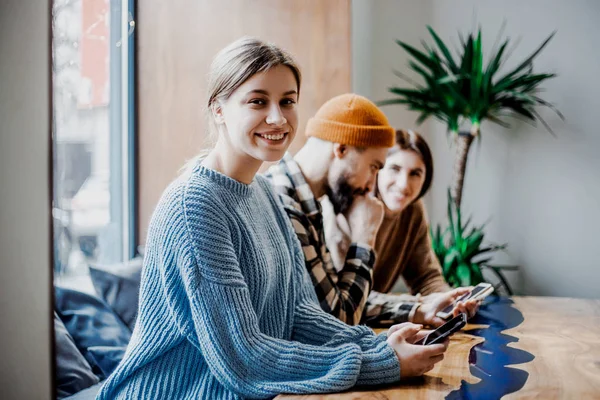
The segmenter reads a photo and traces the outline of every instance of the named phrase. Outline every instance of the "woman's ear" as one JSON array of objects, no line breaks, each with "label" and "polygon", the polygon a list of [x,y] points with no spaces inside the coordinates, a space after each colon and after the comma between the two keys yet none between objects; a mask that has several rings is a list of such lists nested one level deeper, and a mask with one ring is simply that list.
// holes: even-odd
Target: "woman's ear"
[{"label": "woman's ear", "polygon": [[222,124],[226,121],[224,121],[223,109],[221,105],[218,101],[216,101],[212,103],[211,107],[211,111],[216,124]]}]

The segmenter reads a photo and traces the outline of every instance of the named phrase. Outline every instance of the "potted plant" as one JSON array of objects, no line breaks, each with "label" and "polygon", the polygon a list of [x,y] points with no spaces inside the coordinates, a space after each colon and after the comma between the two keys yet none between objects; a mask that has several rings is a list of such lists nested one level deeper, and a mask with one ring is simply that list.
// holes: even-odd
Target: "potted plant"
[{"label": "potted plant", "polygon": [[[510,39],[505,39],[497,49],[492,50],[488,64],[484,65],[481,28],[475,33],[469,33],[466,39],[460,35],[460,48],[456,58],[433,29],[427,26],[435,45],[423,43],[423,51],[399,40],[395,41],[410,55],[409,67],[423,78],[424,84],[415,83],[403,74],[396,72],[397,76],[409,83],[411,87],[390,87],[389,92],[397,96],[377,103],[382,105],[402,104],[419,113],[418,124],[433,116],[444,123],[456,146],[456,151],[451,190],[448,201],[453,201],[459,214],[468,156],[473,140],[481,137],[480,124],[486,119],[505,127],[510,127],[503,117],[510,115],[534,124],[539,121],[552,133],[551,129],[534,108],[538,106],[550,107],[563,119],[562,115],[553,105],[539,97],[540,84],[557,75],[550,73],[533,73],[533,61],[553,37],[553,33],[528,57],[520,62],[516,67],[503,74],[499,72],[509,56],[508,47]],[[475,272],[469,274],[470,278],[450,283],[461,284],[475,284],[482,280],[480,269],[483,263],[476,263],[470,266]],[[444,246],[452,246],[457,237],[449,235]],[[470,125],[469,130],[458,130],[465,122]],[[451,209],[449,203],[449,216],[452,226]],[[437,257],[446,257],[440,252]],[[444,258],[439,261],[444,265]]]},{"label": "potted plant", "polygon": [[448,199],[447,208],[449,223],[447,228],[443,232],[438,224],[435,231],[431,228],[432,247],[441,265],[443,274],[447,282],[452,286],[466,286],[475,285],[485,280],[481,269],[488,269],[497,280],[494,287],[497,292],[502,287],[507,294],[512,295],[513,291],[503,274],[503,270],[516,270],[517,266],[493,265],[488,263],[492,260],[491,254],[495,252],[506,248],[506,244],[493,244],[483,245],[485,224],[480,226],[471,226],[470,219],[463,223],[460,210],[448,189]]}]

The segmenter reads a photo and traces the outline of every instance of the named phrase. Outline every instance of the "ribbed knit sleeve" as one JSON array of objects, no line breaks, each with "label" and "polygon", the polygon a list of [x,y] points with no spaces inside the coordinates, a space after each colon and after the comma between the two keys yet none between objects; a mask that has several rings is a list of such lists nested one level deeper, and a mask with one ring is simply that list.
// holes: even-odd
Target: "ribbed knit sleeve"
[{"label": "ribbed knit sleeve", "polygon": [[[379,359],[386,354],[389,361],[389,350],[375,340],[364,351],[359,344],[353,342],[351,334],[346,337],[334,338],[330,344],[319,346],[269,337],[261,332],[256,314],[236,256],[235,238],[223,213],[216,202],[212,202],[210,196],[194,196],[199,200],[186,210],[186,220],[202,226],[203,236],[190,240],[186,247],[193,250],[193,258],[181,257],[194,261],[185,265],[179,265],[186,293],[181,293],[181,300],[188,299],[193,325],[193,331],[187,332],[187,336],[201,351],[212,373],[223,386],[240,396],[252,398],[262,398],[284,393],[307,393],[341,391],[354,386],[362,374],[367,380],[378,381],[373,375],[373,370],[372,353],[378,353]],[[396,379],[399,374],[396,364]]]},{"label": "ribbed knit sleeve", "polygon": [[[375,385],[396,382],[400,377],[400,366],[396,355],[392,348],[387,344],[387,334],[375,335],[371,329],[365,326],[350,326],[322,309],[314,289],[311,277],[305,266],[305,254],[290,219],[283,217],[289,247],[294,255],[293,266],[294,275],[300,289],[297,294],[293,328],[293,339],[305,343],[326,346],[334,346],[340,343],[355,343],[360,346],[362,355],[361,369],[357,381],[357,385]],[[280,216],[285,216],[286,212],[279,196],[274,196],[272,201],[278,205]],[[269,194],[273,195],[272,191],[268,190]]]},{"label": "ribbed knit sleeve", "polygon": [[304,275],[299,278],[304,281],[303,288],[299,295],[299,300],[297,304],[294,323],[294,339],[306,343],[328,346],[334,346],[340,343],[355,343],[360,346],[362,355],[362,362],[359,376],[357,380],[357,385],[375,385],[395,382],[400,379],[400,365],[394,351],[387,343],[387,338],[385,334],[377,335],[369,328],[365,326],[349,326],[321,309],[318,303],[308,275],[304,269],[298,269],[299,274]]}]

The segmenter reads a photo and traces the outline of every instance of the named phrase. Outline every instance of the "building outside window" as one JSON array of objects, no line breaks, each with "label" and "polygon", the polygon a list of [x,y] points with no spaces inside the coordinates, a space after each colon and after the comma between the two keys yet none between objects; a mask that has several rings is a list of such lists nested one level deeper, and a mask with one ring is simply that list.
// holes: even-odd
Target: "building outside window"
[{"label": "building outside window", "polygon": [[53,5],[53,177],[54,265],[55,281],[68,285],[78,285],[86,280],[89,264],[112,264],[128,260],[134,256],[134,164],[134,88],[133,31],[133,0],[54,0]]}]

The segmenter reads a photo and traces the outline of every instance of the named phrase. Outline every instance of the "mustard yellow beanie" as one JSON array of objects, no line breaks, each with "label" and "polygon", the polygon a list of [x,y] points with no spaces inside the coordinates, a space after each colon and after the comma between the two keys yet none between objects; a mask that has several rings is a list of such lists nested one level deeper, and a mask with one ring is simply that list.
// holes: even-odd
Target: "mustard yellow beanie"
[{"label": "mustard yellow beanie", "polygon": [[315,116],[308,121],[305,133],[308,136],[312,136],[332,142],[360,147],[393,147],[395,142],[395,130],[390,125],[386,116],[375,104],[366,98],[355,94],[343,94],[329,100],[318,110]]}]

